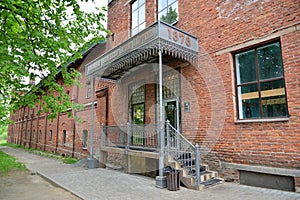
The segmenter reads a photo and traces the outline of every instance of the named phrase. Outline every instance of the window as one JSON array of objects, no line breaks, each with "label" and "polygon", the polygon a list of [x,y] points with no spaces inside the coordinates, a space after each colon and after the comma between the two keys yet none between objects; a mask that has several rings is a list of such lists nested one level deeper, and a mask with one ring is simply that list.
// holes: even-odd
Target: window
[{"label": "window", "polygon": [[274,43],[270,44],[239,53],[235,54],[236,74],[236,84],[238,103],[238,109],[239,119],[267,118],[286,117],[288,116],[286,96],[284,75],[282,62],[281,49],[279,41]]},{"label": "window", "polygon": [[133,2],[131,8],[132,11],[131,16],[131,26],[132,32],[131,30],[131,35],[135,35],[136,34],[145,28],[146,25],[145,20],[145,0],[137,0]]},{"label": "window", "polygon": [[41,142],[42,140],[42,132],[43,131],[39,130],[38,141]]},{"label": "window", "polygon": [[82,148],[86,149],[87,147],[88,135],[88,131],[87,130],[83,130],[83,135],[82,144]]},{"label": "window", "polygon": [[65,129],[64,131],[63,129],[63,144],[67,143],[66,142],[66,139],[67,135],[65,134],[67,134]]},{"label": "window", "polygon": [[[178,71],[172,70],[168,72],[165,72],[163,75],[163,99],[167,99],[176,98],[180,96],[180,76]],[[158,88],[157,91],[158,92],[159,92]]]},{"label": "window", "polygon": [[88,82],[86,88],[86,98],[90,98],[91,96],[91,82]]},{"label": "window", "polygon": [[49,137],[49,141],[52,141],[52,130],[50,130]]},{"label": "window", "polygon": [[165,22],[169,24],[173,24],[178,21],[178,0],[158,0],[158,19]]},{"label": "window", "polygon": [[132,131],[132,144],[135,145],[143,145],[144,141],[144,134],[143,125],[145,122],[145,83],[143,82],[138,82],[132,85],[131,84],[130,91],[131,115],[132,123],[136,125],[137,125]]}]

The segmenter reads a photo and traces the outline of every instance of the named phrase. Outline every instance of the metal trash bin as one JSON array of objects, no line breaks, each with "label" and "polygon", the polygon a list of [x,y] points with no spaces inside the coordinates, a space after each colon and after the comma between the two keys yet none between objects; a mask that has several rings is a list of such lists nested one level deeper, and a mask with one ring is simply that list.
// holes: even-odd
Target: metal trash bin
[{"label": "metal trash bin", "polygon": [[180,170],[173,169],[168,166],[164,168],[164,172],[166,173],[167,185],[167,189],[171,191],[175,191],[180,190]]}]

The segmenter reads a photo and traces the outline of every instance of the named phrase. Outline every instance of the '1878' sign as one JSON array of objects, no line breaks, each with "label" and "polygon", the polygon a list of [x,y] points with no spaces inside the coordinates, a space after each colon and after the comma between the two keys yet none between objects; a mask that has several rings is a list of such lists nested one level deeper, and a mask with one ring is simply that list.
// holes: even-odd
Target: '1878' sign
[{"label": "'1878' sign", "polygon": [[191,45],[191,40],[190,36],[187,35],[183,33],[171,28],[172,27],[168,27],[168,31],[169,39],[175,41],[173,42],[178,42],[182,45],[186,45],[188,47],[192,46]]}]

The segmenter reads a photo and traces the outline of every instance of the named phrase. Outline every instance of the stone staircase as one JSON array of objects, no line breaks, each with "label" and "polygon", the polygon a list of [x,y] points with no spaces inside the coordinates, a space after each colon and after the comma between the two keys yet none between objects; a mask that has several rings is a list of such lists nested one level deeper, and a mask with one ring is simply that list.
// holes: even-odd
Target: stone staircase
[{"label": "stone staircase", "polygon": [[[214,171],[209,170],[209,166],[204,164],[200,164],[200,181],[199,186],[197,186],[196,181],[196,177],[195,160],[190,153],[185,153],[184,156],[180,156],[180,158],[176,159],[172,158],[174,157],[169,156],[168,162],[168,166],[169,166],[174,169],[179,170],[180,170],[180,180],[183,185],[189,189],[193,189],[198,190],[206,188],[214,185],[219,184],[224,182],[224,180],[218,177],[218,173]],[[184,157],[184,159],[181,158]],[[186,167],[189,166],[188,168]]]},{"label": "stone staircase", "polygon": [[208,166],[201,163],[201,154],[199,145],[194,145],[177,130],[167,121],[166,124],[166,134],[167,136],[165,154],[167,159],[165,161],[165,165],[167,165],[174,169],[181,171],[181,183],[187,187],[187,188],[199,190],[222,182],[224,181],[218,177],[218,173],[214,171],[209,170]]}]

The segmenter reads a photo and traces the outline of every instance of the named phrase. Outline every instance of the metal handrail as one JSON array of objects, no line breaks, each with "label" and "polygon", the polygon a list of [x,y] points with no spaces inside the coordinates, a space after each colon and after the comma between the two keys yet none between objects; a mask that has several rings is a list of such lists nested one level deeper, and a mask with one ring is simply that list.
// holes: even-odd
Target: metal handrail
[{"label": "metal handrail", "polygon": [[166,124],[167,139],[166,144],[167,142],[166,149],[166,155],[168,155],[172,156],[174,160],[180,163],[182,168],[184,168],[188,173],[190,175],[194,177],[196,181],[195,185],[196,189],[200,184],[200,149],[198,144],[194,145],[188,140],[177,130],[167,121]]},{"label": "metal handrail", "polygon": [[[117,126],[108,126],[102,125],[102,146],[117,147],[121,147],[127,149],[140,147],[147,148],[158,149],[158,140],[159,138],[157,134],[160,128],[159,124],[152,124],[138,125],[127,123],[128,124]],[[198,144],[194,145],[177,130],[167,121],[165,128],[166,137],[164,147],[165,145],[166,156],[172,156],[173,159],[181,164],[182,168],[184,168],[190,175],[194,177],[196,181],[195,186],[198,188],[200,184],[200,149]]]}]

